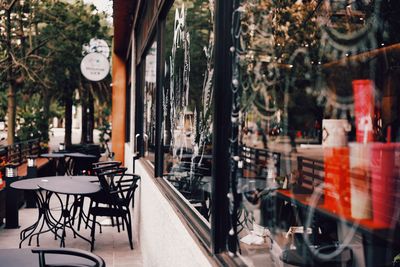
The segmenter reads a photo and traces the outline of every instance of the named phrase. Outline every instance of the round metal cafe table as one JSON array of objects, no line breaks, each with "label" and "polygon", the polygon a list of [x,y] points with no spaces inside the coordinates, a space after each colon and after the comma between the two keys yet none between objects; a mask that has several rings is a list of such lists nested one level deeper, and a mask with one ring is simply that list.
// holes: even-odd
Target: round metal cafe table
[{"label": "round metal cafe table", "polygon": [[[53,181],[49,179],[47,182],[43,182],[39,183],[39,187],[47,191],[52,193],[59,199],[61,206],[62,214],[60,219],[57,223],[57,225],[61,225],[61,230],[62,230],[60,246],[65,247],[66,228],[72,229],[74,236],[78,236],[84,240],[90,243],[91,241],[78,233],[73,226],[74,219],[72,210],[76,205],[70,205],[70,200],[71,196],[75,197],[75,201],[78,197],[81,198],[96,193],[100,191],[100,185],[94,183],[77,181],[68,178],[61,181]],[[65,198],[61,198],[60,195],[65,195]]]},{"label": "round metal cafe table", "polygon": [[32,239],[36,235],[36,242],[39,247],[39,235],[47,232],[51,231],[57,236],[57,226],[55,222],[59,219],[54,218],[49,211],[50,192],[45,192],[41,191],[38,185],[40,183],[49,181],[49,179],[54,182],[61,181],[66,178],[59,176],[55,176],[53,177],[44,177],[40,178],[24,179],[17,181],[13,182],[10,186],[15,189],[35,192],[35,199],[37,206],[38,212],[38,216],[35,222],[30,226],[24,229],[20,233],[20,240],[19,247],[21,248],[22,243],[29,238],[29,245],[31,245]]},{"label": "round metal cafe table", "polygon": [[40,157],[51,159],[54,159],[55,163],[55,167],[56,175],[60,175],[61,176],[65,174],[66,170],[66,166],[65,157],[66,153],[58,152],[60,153],[45,153],[40,155]]}]

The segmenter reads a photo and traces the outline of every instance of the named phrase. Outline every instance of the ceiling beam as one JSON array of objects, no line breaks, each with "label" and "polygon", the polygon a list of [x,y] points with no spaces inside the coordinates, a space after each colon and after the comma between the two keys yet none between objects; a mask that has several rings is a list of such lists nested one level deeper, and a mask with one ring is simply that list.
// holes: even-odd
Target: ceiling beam
[{"label": "ceiling beam", "polygon": [[114,45],[113,49],[115,54],[116,54],[122,58],[125,59],[129,45],[131,37],[131,32],[134,19],[135,10],[139,1],[140,0],[113,0],[113,12],[114,34]]}]

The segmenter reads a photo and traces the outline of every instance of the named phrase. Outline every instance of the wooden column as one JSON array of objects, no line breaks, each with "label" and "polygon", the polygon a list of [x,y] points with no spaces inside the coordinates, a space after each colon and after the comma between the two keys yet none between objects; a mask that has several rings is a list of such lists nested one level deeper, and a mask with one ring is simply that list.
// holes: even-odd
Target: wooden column
[{"label": "wooden column", "polygon": [[125,131],[126,99],[126,69],[125,60],[124,60],[113,52],[112,61],[112,124],[112,150],[115,154],[115,160],[119,161],[124,162],[124,151],[125,135]]}]

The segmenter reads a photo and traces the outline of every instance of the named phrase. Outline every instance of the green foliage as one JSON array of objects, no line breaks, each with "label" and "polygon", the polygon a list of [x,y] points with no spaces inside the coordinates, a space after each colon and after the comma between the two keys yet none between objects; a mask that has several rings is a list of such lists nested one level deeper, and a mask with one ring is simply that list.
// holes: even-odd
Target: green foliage
[{"label": "green foliage", "polygon": [[[167,19],[166,26],[166,59],[170,58],[174,32],[173,28],[175,16],[175,10],[182,7],[182,2],[183,2],[186,9],[186,24],[187,30],[190,36],[190,67],[189,110],[192,111],[201,109],[202,99],[201,100],[204,78],[204,74],[207,68],[207,59],[204,50],[208,45],[213,28],[211,21],[211,16],[208,1],[194,0],[192,1],[178,1],[174,3],[174,6],[168,14]],[[176,73],[183,72],[183,64],[184,60],[183,49],[177,49],[177,52],[175,62]]]},{"label": "green foliage", "polygon": [[5,92],[1,91],[0,92],[0,121],[4,121],[5,119],[7,108],[7,97]]},{"label": "green foliage", "polygon": [[43,112],[40,99],[38,95],[35,95],[30,98],[26,97],[23,105],[21,102],[17,113],[17,120],[19,127],[16,133],[18,141],[22,141],[40,137],[42,141],[48,141],[49,135],[48,137],[47,124]]},{"label": "green foliage", "polygon": [[[274,122],[277,111],[282,113],[288,125],[283,126],[299,130],[309,128],[321,113],[316,100],[316,96],[310,93],[312,81],[316,79],[318,73],[315,65],[310,64],[310,61],[318,62],[318,57],[320,33],[315,16],[310,16],[316,7],[317,1],[276,1],[260,0],[255,4],[246,1],[242,1],[243,11],[241,18],[241,35],[240,44],[245,53],[240,53],[240,69],[242,85],[241,103],[244,113],[250,116],[257,114],[260,118]],[[307,57],[300,51],[306,51]]]},{"label": "green foliage", "polygon": [[[0,26],[11,30],[10,48],[5,40],[0,41],[0,77],[5,83],[0,83],[0,120],[4,119],[7,108],[6,90],[9,86],[8,82],[18,85],[16,88],[17,116],[20,120],[20,128],[17,134],[19,139],[39,135],[48,139],[49,121],[52,116],[64,117],[64,113],[60,108],[66,96],[72,97],[73,92],[79,85],[81,75],[79,67],[82,56],[82,45],[89,42],[92,37],[102,38],[109,41],[109,28],[104,14],[98,13],[93,5],[87,5],[80,1],[29,1],[17,1],[11,10],[11,21],[7,21],[4,10],[0,10]],[[8,58],[13,58],[14,65],[10,66]],[[107,91],[108,87],[100,92]],[[109,84],[109,80],[104,83]],[[10,78],[10,69],[12,70]]]},{"label": "green foliage", "polygon": [[194,6],[187,8],[187,25],[190,36],[190,55],[191,61],[190,84],[190,92],[189,92],[191,100],[189,104],[190,110],[194,111],[195,108],[200,111],[202,100],[201,101],[204,77],[204,73],[207,68],[207,61],[204,48],[208,46],[210,35],[213,29],[210,18],[210,10],[208,1],[196,0],[191,4]]},{"label": "green foliage", "polygon": [[[88,6],[83,4],[79,1],[72,4],[64,2],[47,3],[43,8],[47,12],[43,12],[43,20],[48,22],[42,30],[42,35],[46,38],[51,38],[48,43],[43,49],[45,53],[47,52],[52,54],[48,61],[47,70],[47,76],[49,81],[54,85],[53,88],[62,93],[69,93],[77,87],[81,77],[79,66],[82,58],[82,45],[89,42],[90,39],[94,37],[108,39],[106,27],[100,25],[101,19],[101,15],[93,13],[96,8],[92,5]],[[64,94],[58,94],[60,101],[60,97]]]}]

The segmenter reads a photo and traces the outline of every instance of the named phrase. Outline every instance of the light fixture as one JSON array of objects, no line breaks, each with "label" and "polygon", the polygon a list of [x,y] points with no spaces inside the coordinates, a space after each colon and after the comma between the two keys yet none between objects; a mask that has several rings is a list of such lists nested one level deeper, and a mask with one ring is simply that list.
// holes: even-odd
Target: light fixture
[{"label": "light fixture", "polygon": [[64,143],[59,143],[59,151],[61,151],[65,150],[65,146]]},{"label": "light fixture", "polygon": [[5,167],[5,174],[7,178],[14,178],[18,176],[18,172],[17,165],[15,164],[7,164]]},{"label": "light fixture", "polygon": [[27,157],[27,163],[28,167],[36,167],[36,160],[37,156],[35,155],[31,155]]}]

